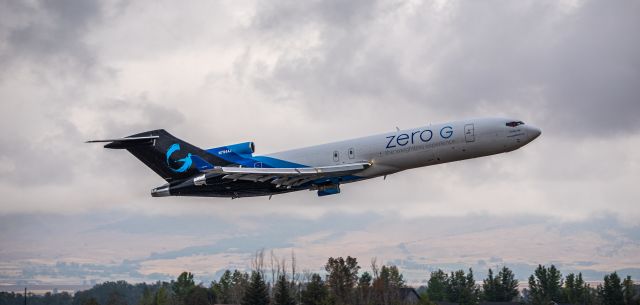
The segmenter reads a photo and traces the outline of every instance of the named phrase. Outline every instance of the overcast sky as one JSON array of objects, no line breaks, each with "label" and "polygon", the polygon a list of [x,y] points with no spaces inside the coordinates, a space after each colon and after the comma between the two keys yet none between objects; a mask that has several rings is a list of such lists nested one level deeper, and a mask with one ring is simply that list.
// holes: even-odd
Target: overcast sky
[{"label": "overcast sky", "polygon": [[[355,255],[384,258],[384,262],[399,259],[432,265],[453,263],[483,267],[482,262],[532,265],[559,262],[576,269],[609,270],[640,267],[640,191],[640,38],[640,2],[636,1],[284,1],[71,1],[0,1],[0,165],[1,219],[0,280],[45,278],[29,268],[74,262],[137,269],[130,277],[145,280],[152,273],[173,275],[184,269],[210,275],[227,266],[248,267],[247,255],[259,248],[298,252],[306,268],[319,268],[329,255]],[[151,198],[148,191],[164,181],[124,151],[105,150],[99,145],[82,144],[87,139],[120,137],[160,127],[202,148],[254,140],[259,154],[446,121],[485,116],[516,117],[543,130],[542,136],[522,149],[506,154],[412,170],[380,179],[343,186],[341,195],[319,198],[311,191],[276,196],[272,199]],[[533,246],[521,240],[540,237]],[[553,258],[548,247],[563,254]],[[84,279],[109,277],[88,274]],[[500,238],[510,243],[494,245]]]}]

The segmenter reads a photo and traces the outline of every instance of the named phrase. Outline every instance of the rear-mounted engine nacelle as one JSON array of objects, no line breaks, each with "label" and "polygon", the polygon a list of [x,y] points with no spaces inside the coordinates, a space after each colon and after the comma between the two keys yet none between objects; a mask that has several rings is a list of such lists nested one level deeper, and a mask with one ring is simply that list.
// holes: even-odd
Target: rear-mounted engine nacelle
[{"label": "rear-mounted engine nacelle", "polygon": [[246,142],[214,148],[206,150],[210,153],[216,155],[223,155],[233,153],[240,155],[252,155],[255,151],[255,146],[253,142]]}]

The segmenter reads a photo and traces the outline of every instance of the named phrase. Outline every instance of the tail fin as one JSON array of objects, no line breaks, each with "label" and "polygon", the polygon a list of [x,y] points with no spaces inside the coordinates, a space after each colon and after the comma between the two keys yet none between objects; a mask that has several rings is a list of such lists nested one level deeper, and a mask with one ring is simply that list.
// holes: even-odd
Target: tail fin
[{"label": "tail fin", "polygon": [[173,136],[163,129],[139,133],[125,138],[118,139],[87,141],[91,143],[96,142],[110,142],[103,147],[113,149],[126,149],[155,172],[168,182],[188,178],[197,174],[202,170],[210,169],[214,166],[224,166],[230,163],[199,148],[181,140]]}]

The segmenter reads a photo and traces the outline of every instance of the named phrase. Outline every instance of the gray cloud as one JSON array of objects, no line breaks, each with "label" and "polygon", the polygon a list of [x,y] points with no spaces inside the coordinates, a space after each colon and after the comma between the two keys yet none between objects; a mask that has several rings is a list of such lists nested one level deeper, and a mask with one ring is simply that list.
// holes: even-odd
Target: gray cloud
[{"label": "gray cloud", "polygon": [[[631,38],[640,24],[637,15],[640,9],[635,1],[625,1],[613,5],[596,1],[579,1],[577,7],[566,7],[560,2],[477,3],[448,2],[438,10],[433,2],[426,1],[414,7],[404,2],[395,3],[357,2],[341,6],[328,2],[315,3],[312,7],[289,1],[280,1],[259,7],[253,29],[263,37],[260,43],[271,43],[281,52],[267,80],[260,78],[260,89],[269,83],[268,88],[297,94],[299,100],[314,101],[312,105],[304,104],[315,112],[331,112],[357,98],[368,100],[362,106],[376,108],[385,103],[417,103],[426,113],[435,112],[444,117],[467,116],[489,112],[527,116],[554,133],[575,135],[588,129],[591,135],[636,133],[640,126],[635,118],[640,111],[636,97],[640,96],[639,41]],[[317,44],[310,47],[304,44],[300,47],[290,41],[310,39],[317,38]],[[590,128],[597,121],[599,128]]]},{"label": "gray cloud", "polygon": [[[634,158],[627,148],[634,147],[637,133],[633,118],[637,86],[632,86],[637,65],[635,40],[623,40],[637,20],[632,18],[636,5],[625,2],[600,8],[597,2],[579,2],[574,8],[560,3],[521,2],[502,5],[488,3],[355,1],[347,5],[322,1],[303,4],[293,1],[279,1],[234,7],[198,4],[164,11],[161,6],[90,3],[76,7],[67,3],[6,4],[14,13],[3,18],[4,55],[15,57],[10,77],[0,84],[0,97],[8,111],[2,113],[1,128],[14,131],[0,135],[0,187],[11,200],[22,202],[9,209],[51,209],[44,196],[31,192],[41,186],[78,210],[93,206],[147,209],[147,189],[162,182],[131,157],[80,143],[91,138],[122,136],[162,127],[199,146],[215,146],[249,140],[257,141],[259,153],[357,136],[436,121],[472,116],[504,115],[522,117],[542,127],[546,135],[523,152],[420,170],[393,176],[378,199],[368,195],[371,189],[381,189],[376,181],[346,187],[352,194],[310,210],[296,203],[310,194],[292,194],[271,205],[301,214],[321,214],[331,209],[389,209],[384,201],[402,199],[423,213],[453,213],[452,205],[471,211],[506,212],[502,204],[517,193],[513,185],[501,192],[499,183],[515,183],[531,192],[513,211],[532,211],[535,203],[541,213],[559,213],[581,218],[607,208],[606,198],[616,198],[619,207],[628,206],[636,213],[626,181],[634,177]],[[57,77],[57,71],[68,69],[64,60],[39,60],[36,55],[70,58],[95,71],[113,70],[106,78],[86,78],[82,72]],[[477,206],[443,181],[459,184],[490,202]],[[613,90],[574,80],[577,67],[586,80],[608,72],[602,86],[623,86]],[[232,212],[255,213],[270,210],[256,199]],[[413,192],[418,182],[430,195],[430,207],[423,206]],[[225,210],[202,198],[189,201],[213,214]],[[90,193],[111,194],[117,188],[123,197],[98,198]],[[610,165],[597,162],[604,153],[618,160]],[[577,191],[576,181],[588,184],[588,196]],[[606,131],[618,135],[601,141],[593,137]],[[602,174],[616,183],[603,183],[594,178]],[[584,125],[602,119],[595,131]],[[568,145],[564,136],[571,134],[578,142]],[[599,94],[580,94],[580,85]],[[163,209],[185,199],[169,199]],[[586,48],[593,39],[603,43]],[[139,27],[146,22],[157,26]]]},{"label": "gray cloud", "polygon": [[79,73],[84,77],[92,76],[97,60],[95,53],[85,42],[86,35],[91,28],[102,21],[102,13],[100,3],[96,1],[84,1],[80,3],[74,1],[60,0],[58,1],[38,1],[29,3],[10,1],[3,1],[3,11],[7,21],[3,22],[1,30],[6,45],[0,56],[5,65],[21,63],[28,63],[33,64],[32,68],[38,71],[37,74],[52,73],[54,77],[66,76],[70,73]]},{"label": "gray cloud", "polygon": [[[4,1],[0,13],[0,130],[0,191],[3,195],[3,217],[36,213],[73,215],[50,222],[65,227],[57,235],[85,240],[87,245],[72,244],[91,255],[103,255],[111,241],[119,246],[111,261],[85,265],[89,273],[101,268],[137,268],[140,274],[163,276],[184,264],[197,269],[200,256],[235,267],[262,238],[267,245],[285,248],[293,244],[321,253],[329,248],[348,255],[361,249],[388,254],[389,261],[410,254],[412,264],[430,264],[424,260],[447,256],[450,248],[468,256],[476,252],[461,245],[493,241],[511,228],[525,235],[531,230],[540,246],[528,248],[528,256],[496,257],[527,269],[533,259],[552,261],[538,250],[574,239],[601,245],[596,249],[577,243],[567,253],[584,253],[563,264],[577,268],[637,267],[631,253],[637,245],[637,198],[639,127],[639,41],[633,38],[639,22],[637,2],[555,1],[493,2],[411,1],[282,1],[233,3],[193,2],[188,4],[145,2]],[[164,182],[129,154],[82,143],[88,139],[124,136],[161,127],[196,145],[206,147],[256,140],[259,154],[436,122],[479,116],[514,116],[543,128],[543,137],[523,149],[503,155],[425,168],[342,187],[341,196],[318,198],[310,192],[235,201],[206,198],[149,198],[148,189]],[[58,227],[44,225],[48,217],[1,223],[3,244],[16,245],[16,252],[1,254],[20,264],[46,249],[66,263],[70,255],[39,236]],[[432,262],[439,265],[489,264],[495,254],[488,250],[472,260]],[[378,245],[368,232],[379,228],[414,238],[400,241],[380,230]],[[82,230],[61,225],[87,218]],[[52,263],[53,272],[77,268]],[[23,233],[28,230],[29,241],[10,239]],[[238,244],[222,237],[225,233],[237,237]],[[438,238],[439,234],[451,237],[455,245]],[[149,243],[143,252],[136,250],[143,241]],[[243,251],[224,251],[231,246]]]}]

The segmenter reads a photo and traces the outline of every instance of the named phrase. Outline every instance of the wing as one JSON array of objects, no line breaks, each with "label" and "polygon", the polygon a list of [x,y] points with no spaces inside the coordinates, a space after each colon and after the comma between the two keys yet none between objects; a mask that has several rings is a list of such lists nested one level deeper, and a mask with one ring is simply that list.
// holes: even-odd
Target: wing
[{"label": "wing", "polygon": [[342,176],[357,173],[367,168],[372,164],[365,162],[360,163],[355,163],[339,165],[318,167],[296,168],[254,168],[232,167],[215,167],[214,169],[208,170],[206,174],[193,180],[196,184],[199,181],[205,182],[207,178],[213,176],[224,175],[222,179],[241,180],[259,182],[267,182],[269,181],[279,187],[283,186],[288,188],[300,186],[305,183],[319,179]]}]

